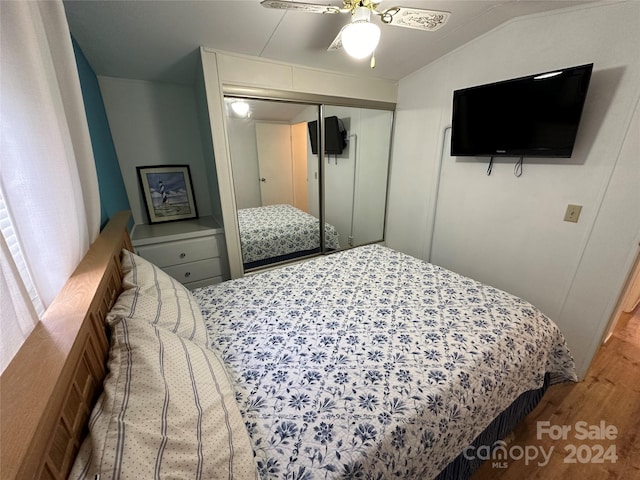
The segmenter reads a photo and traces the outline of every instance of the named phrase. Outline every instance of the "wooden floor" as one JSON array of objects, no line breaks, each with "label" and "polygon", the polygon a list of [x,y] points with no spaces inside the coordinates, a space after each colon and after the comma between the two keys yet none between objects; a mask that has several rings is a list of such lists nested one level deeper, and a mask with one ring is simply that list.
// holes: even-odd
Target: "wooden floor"
[{"label": "wooden floor", "polygon": [[[584,480],[609,479],[640,479],[640,306],[631,314],[623,314],[613,336],[606,345],[601,347],[584,381],[576,384],[552,386],[546,393],[539,405],[515,430],[507,441],[507,461],[487,460],[473,476],[471,480],[574,479]],[[566,433],[566,439],[561,438],[554,440],[543,430],[538,436],[538,427],[544,427],[537,422],[547,422],[553,434],[564,426],[571,427]],[[526,462],[524,458],[516,459],[528,450],[531,458],[537,453],[538,458]],[[591,431],[597,439],[580,439],[584,430]],[[609,439],[601,428],[602,422],[609,428]],[[545,466],[542,451],[550,458]],[[611,439],[614,426],[617,431],[616,439]]]}]

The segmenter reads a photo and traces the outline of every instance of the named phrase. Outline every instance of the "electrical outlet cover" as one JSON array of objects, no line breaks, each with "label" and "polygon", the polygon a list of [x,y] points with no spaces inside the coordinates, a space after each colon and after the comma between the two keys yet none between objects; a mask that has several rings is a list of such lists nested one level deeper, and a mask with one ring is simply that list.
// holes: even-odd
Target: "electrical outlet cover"
[{"label": "electrical outlet cover", "polygon": [[564,221],[570,222],[577,223],[581,212],[582,206],[580,205],[575,205],[569,204],[567,207],[564,218]]}]

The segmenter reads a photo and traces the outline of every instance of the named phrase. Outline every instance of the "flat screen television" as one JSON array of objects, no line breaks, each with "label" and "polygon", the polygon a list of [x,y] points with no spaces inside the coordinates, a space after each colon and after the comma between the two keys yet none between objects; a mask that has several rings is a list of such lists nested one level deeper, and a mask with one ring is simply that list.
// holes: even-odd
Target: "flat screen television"
[{"label": "flat screen television", "polygon": [[525,157],[571,157],[590,80],[593,64],[588,64],[454,91],[452,121],[451,156],[502,156]]},{"label": "flat screen television", "polygon": [[[338,155],[342,153],[346,145],[346,132],[342,120],[335,116],[325,117],[325,154],[334,154]],[[308,122],[309,137],[311,145],[312,153],[317,155],[318,151],[317,126],[317,121]]]}]

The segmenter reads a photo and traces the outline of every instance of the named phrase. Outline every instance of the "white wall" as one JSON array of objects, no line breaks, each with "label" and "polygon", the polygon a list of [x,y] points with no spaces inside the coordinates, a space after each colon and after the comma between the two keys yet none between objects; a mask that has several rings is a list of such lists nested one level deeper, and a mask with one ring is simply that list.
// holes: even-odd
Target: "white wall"
[{"label": "white wall", "polygon": [[[538,306],[562,328],[574,355],[580,376],[584,376],[602,335],[637,251],[640,234],[640,145],[637,122],[631,123],[638,104],[640,81],[640,2],[590,5],[512,20],[402,80],[399,87],[388,212],[387,241],[389,245],[516,294]],[[486,175],[487,159],[458,159],[448,156],[452,95],[455,89],[591,62],[595,66],[574,153],[572,159],[525,160],[523,177],[513,176],[514,158],[497,162],[490,177]],[[584,205],[579,224],[562,222],[567,203]]]},{"label": "white wall", "polygon": [[148,219],[139,185],[136,166],[179,164],[189,164],[195,197],[199,216],[212,215],[212,210],[199,126],[195,92],[193,87],[174,84],[160,83],[100,76],[98,78],[113,139],[135,223],[148,223]]}]

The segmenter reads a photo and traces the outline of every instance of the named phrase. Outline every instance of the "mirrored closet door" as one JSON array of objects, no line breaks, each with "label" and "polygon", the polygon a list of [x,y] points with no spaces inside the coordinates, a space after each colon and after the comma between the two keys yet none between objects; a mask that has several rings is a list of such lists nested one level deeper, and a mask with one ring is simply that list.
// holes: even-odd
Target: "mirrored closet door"
[{"label": "mirrored closet door", "polygon": [[[383,240],[390,144],[393,111],[225,96],[226,125],[234,187],[243,266],[245,271],[295,259]],[[323,138],[325,149],[320,151]],[[324,122],[318,122],[324,113]]]},{"label": "mirrored closet door", "polygon": [[383,240],[386,205],[390,147],[393,116],[393,111],[328,105],[324,107],[325,118],[337,118],[345,129],[346,145],[341,154],[338,149],[332,151],[332,122],[326,121],[325,126],[326,151],[324,162],[324,207],[325,221],[329,224],[334,225],[338,233],[341,248],[349,248]]}]

